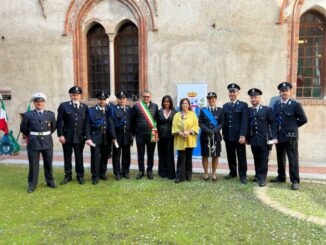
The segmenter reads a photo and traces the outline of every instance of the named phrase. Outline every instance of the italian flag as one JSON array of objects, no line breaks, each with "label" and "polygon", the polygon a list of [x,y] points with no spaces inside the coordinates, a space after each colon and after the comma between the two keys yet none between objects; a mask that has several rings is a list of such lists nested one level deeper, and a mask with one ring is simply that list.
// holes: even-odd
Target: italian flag
[{"label": "italian flag", "polygon": [[0,130],[4,131],[5,135],[6,134],[10,133],[8,131],[7,119],[8,120],[6,113],[5,106],[3,100],[1,100],[0,117]]}]

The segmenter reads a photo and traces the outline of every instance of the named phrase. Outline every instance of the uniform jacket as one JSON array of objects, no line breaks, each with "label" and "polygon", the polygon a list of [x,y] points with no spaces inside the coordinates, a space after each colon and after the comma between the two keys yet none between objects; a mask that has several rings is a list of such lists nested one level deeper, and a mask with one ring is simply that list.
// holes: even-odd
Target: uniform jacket
[{"label": "uniform jacket", "polygon": [[[195,148],[197,145],[197,135],[199,131],[198,119],[196,115],[193,111],[188,111],[188,113],[182,119],[182,115],[181,112],[177,112],[174,117],[173,119],[172,128],[172,134],[175,134],[174,139],[174,149],[177,150],[185,150],[185,148]],[[177,133],[179,132],[188,131],[191,130],[196,134],[191,134],[185,139]]]},{"label": "uniform jacket", "polygon": [[273,139],[277,138],[276,125],[276,123],[274,119],[272,109],[269,107],[260,105],[257,113],[256,108],[252,107],[249,108],[249,126],[248,135],[247,139],[250,144],[254,146],[266,146],[267,144],[267,140]]},{"label": "uniform jacket", "polygon": [[202,110],[200,111],[199,118],[199,127],[200,127],[202,131],[201,130],[200,140],[203,141],[208,141],[208,137],[210,136],[210,132],[213,131],[214,133],[214,140],[217,142],[222,141],[221,130],[223,127],[224,122],[224,118],[223,109],[219,107],[216,107],[212,110],[208,108],[207,108],[212,114],[218,123],[216,127],[213,125],[209,119]]},{"label": "uniform jacket", "polygon": [[[20,130],[24,135],[28,137],[28,141],[27,148],[29,150],[44,150],[49,149],[53,147],[52,133],[56,130],[56,125],[55,114],[52,112],[45,109],[41,117],[36,110],[28,112],[24,113],[22,121],[20,126]],[[30,135],[31,130],[33,132],[44,132],[51,131],[51,135]]]},{"label": "uniform jacket", "polygon": [[229,141],[238,141],[241,135],[242,136],[247,136],[249,114],[248,107],[247,103],[237,100],[235,104],[232,107],[231,102],[229,102],[224,104],[223,107],[224,118],[223,133],[224,140]]},{"label": "uniform jacket", "polygon": [[301,104],[293,99],[289,99],[286,104],[282,105],[281,101],[277,102],[274,106],[274,117],[276,121],[277,125],[277,130],[279,143],[280,142],[296,141],[299,139],[298,128],[303,125],[307,123],[307,118]]},{"label": "uniform jacket", "polygon": [[129,145],[132,143],[131,128],[131,109],[129,106],[125,106],[125,110],[119,105],[115,105],[110,108],[109,120],[110,126],[110,138],[115,139],[117,139],[118,143],[120,146],[125,145]]},{"label": "uniform jacket", "polygon": [[86,139],[90,139],[96,144],[100,144],[107,145],[108,143],[108,111],[107,113],[108,108],[106,106],[104,113],[100,109],[98,105],[96,105],[96,106],[88,108],[86,119],[85,133]]},{"label": "uniform jacket", "polygon": [[83,143],[85,139],[85,135],[86,115],[88,106],[80,102],[79,108],[75,108],[73,103],[70,101],[61,103],[58,109],[57,126],[57,133],[58,137],[64,136],[67,142],[76,144]]},{"label": "uniform jacket", "polygon": [[176,110],[174,109],[172,109],[170,114],[168,118],[165,118],[164,114],[163,109],[161,109],[158,111],[157,124],[159,136],[160,139],[167,138],[172,138],[172,124],[173,118],[176,112]]},{"label": "uniform jacket", "polygon": [[[131,112],[132,134],[143,135],[150,135],[152,130],[149,125],[143,113],[139,107],[138,103],[137,103],[132,107]],[[157,120],[158,114],[158,105],[154,103],[150,102],[149,107],[150,108],[148,108],[154,120]]]}]

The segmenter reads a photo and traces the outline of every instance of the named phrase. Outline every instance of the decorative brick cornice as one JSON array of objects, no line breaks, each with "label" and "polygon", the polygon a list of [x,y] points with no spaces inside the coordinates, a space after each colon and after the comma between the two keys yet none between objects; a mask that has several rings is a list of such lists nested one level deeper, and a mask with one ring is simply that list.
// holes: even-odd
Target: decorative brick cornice
[{"label": "decorative brick cornice", "polygon": [[[87,45],[86,33],[83,33],[82,25],[84,19],[87,14],[94,6],[103,0],[71,0],[67,10],[64,25],[64,30],[63,35],[72,35],[73,39],[74,74],[75,84],[80,86],[85,90],[84,97],[89,98],[87,93],[88,89],[87,64]],[[116,0],[125,5],[133,14],[137,21],[139,44],[139,90],[141,91],[148,87],[147,80],[147,34],[148,30],[156,31],[155,21],[152,7],[148,0]]]},{"label": "decorative brick cornice", "polygon": [[287,73],[287,80],[292,84],[294,93],[294,98],[296,91],[297,83],[296,85],[297,79],[297,72],[298,52],[298,48],[299,32],[300,24],[301,10],[304,0],[283,0],[287,2],[286,3],[284,8],[288,9],[287,13],[291,13],[286,19],[288,27],[288,58],[287,62],[288,66]]}]

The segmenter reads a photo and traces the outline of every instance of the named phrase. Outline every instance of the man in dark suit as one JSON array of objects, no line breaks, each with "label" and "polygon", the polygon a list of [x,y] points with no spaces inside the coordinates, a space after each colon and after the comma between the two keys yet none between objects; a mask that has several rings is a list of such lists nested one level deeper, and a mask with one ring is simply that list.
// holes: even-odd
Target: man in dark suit
[{"label": "man in dark suit", "polygon": [[108,119],[107,115],[108,115],[106,106],[108,95],[103,91],[95,95],[97,96],[97,105],[88,109],[86,120],[86,128],[85,132],[86,138],[86,143],[91,146],[91,164],[92,184],[96,185],[100,179],[104,180],[108,180],[108,177],[106,176],[108,156]]},{"label": "man in dark suit", "polygon": [[201,109],[199,116],[199,126],[202,131],[200,137],[201,148],[202,162],[204,170],[204,180],[207,181],[209,180],[208,171],[208,165],[209,157],[212,157],[212,171],[211,175],[212,181],[217,181],[216,171],[218,164],[218,158],[220,157],[221,149],[221,145],[222,137],[220,132],[223,126],[224,121],[224,117],[222,108],[217,107],[217,94],[214,92],[207,93],[208,107]]},{"label": "man in dark suit", "polygon": [[27,112],[23,115],[23,119],[20,126],[20,130],[28,139],[27,148],[29,164],[28,185],[28,192],[30,193],[34,191],[37,185],[38,180],[39,164],[40,154],[42,154],[43,161],[44,165],[44,170],[45,178],[47,185],[52,188],[56,188],[57,187],[54,181],[52,173],[53,149],[53,145],[52,134],[56,129],[56,122],[54,113],[45,109],[45,103],[47,99],[43,93],[37,93],[33,95],[31,100],[34,102],[35,110]]},{"label": "man in dark suit", "polygon": [[132,134],[136,134],[136,138],[138,161],[139,171],[137,179],[141,179],[144,175],[144,171],[145,169],[144,164],[144,160],[145,148],[147,148],[147,175],[148,179],[153,179],[153,175],[152,171],[154,162],[154,154],[156,143],[158,139],[158,135],[156,125],[156,121],[158,110],[158,105],[152,102],[151,101],[151,93],[146,89],[142,94],[142,101],[137,102],[133,107],[131,111]]},{"label": "man in dark suit", "polygon": [[260,104],[260,100],[262,93],[258,88],[253,88],[248,91],[248,95],[250,96],[250,101],[253,107],[249,107],[249,130],[247,139],[251,146],[251,148],[254,158],[255,172],[255,176],[254,181],[258,181],[259,186],[262,187],[266,185],[266,178],[268,170],[268,160],[270,148],[271,144],[277,144],[276,125],[271,108]]},{"label": "man in dark suit", "polygon": [[62,184],[66,184],[72,180],[72,153],[74,150],[75,160],[75,166],[77,178],[78,181],[81,185],[85,183],[84,178],[83,152],[85,141],[85,130],[86,114],[88,107],[84,104],[80,102],[81,98],[82,90],[79,86],[75,86],[71,88],[70,87],[69,92],[71,100],[66,102],[61,103],[58,109],[57,126],[57,132],[59,139],[60,143],[62,144],[64,157],[64,164],[65,176],[61,183]]},{"label": "man in dark suit", "polygon": [[292,182],[291,189],[294,190],[298,190],[300,181],[299,172],[298,145],[298,141],[299,137],[298,128],[307,123],[307,118],[301,104],[298,102],[290,98],[291,88],[292,90],[292,86],[289,82],[284,82],[280,84],[279,83],[278,88],[280,92],[281,100],[275,104],[273,109],[275,118],[277,125],[278,140],[279,142],[276,146],[277,153],[278,171],[278,176],[270,181],[273,182],[285,182],[286,180],[285,165],[286,167],[286,154],[289,161],[289,169],[291,184]]},{"label": "man in dark suit", "polygon": [[238,158],[238,171],[241,184],[247,184],[246,175],[247,171],[246,148],[246,138],[248,127],[248,118],[249,116],[247,103],[238,100],[240,86],[234,83],[232,83],[227,86],[229,93],[230,102],[228,102],[223,105],[224,119],[223,131],[223,135],[226,147],[227,156],[230,172],[224,179],[229,179],[237,177],[237,156]]},{"label": "man in dark suit", "polygon": [[[127,98],[125,93],[122,91],[116,94],[118,100],[118,104],[111,107],[111,116],[109,117],[110,127],[110,134],[112,139],[113,147],[112,162],[113,166],[113,170],[116,180],[120,180],[122,176],[123,177],[129,180],[129,171],[131,158],[130,154],[130,148],[132,141],[132,136],[130,130],[131,125],[130,122],[130,116],[131,108],[127,105]],[[120,168],[121,161],[120,160],[122,152],[122,168]]]}]

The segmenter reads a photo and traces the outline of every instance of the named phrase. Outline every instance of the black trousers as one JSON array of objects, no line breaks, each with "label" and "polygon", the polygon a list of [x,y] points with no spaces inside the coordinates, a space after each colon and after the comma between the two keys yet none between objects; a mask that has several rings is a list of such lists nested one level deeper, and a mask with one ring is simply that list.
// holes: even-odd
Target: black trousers
[{"label": "black trousers", "polygon": [[107,141],[108,146],[107,144],[108,150],[108,158],[109,160],[112,156],[113,152],[112,140],[110,137]]},{"label": "black trousers", "polygon": [[63,146],[64,160],[64,165],[65,177],[67,178],[71,178],[72,176],[72,153],[74,150],[75,160],[75,167],[77,178],[78,179],[82,178],[84,177],[84,173],[83,156],[84,143],[78,144],[74,144],[66,142],[66,143],[61,146]]},{"label": "black trousers", "polygon": [[173,137],[169,138],[161,138],[158,142],[158,154],[159,158],[158,165],[158,173],[160,177],[166,177],[170,179],[174,179],[175,177],[175,170],[174,149],[174,141]]},{"label": "black trousers", "polygon": [[151,172],[153,168],[154,162],[154,154],[156,143],[157,142],[151,142],[151,136],[149,135],[136,135],[137,154],[138,158],[138,164],[139,170],[140,172],[144,172],[145,168],[144,166],[144,162],[145,148],[147,148],[147,172]]},{"label": "black trousers", "polygon": [[[119,146],[119,148],[117,148],[114,146],[113,145],[113,150],[112,159],[113,169],[114,175],[124,175],[129,173],[131,157],[130,149],[130,145],[122,145],[124,146]],[[119,159],[123,158],[122,159],[122,160]],[[120,166],[121,164],[121,168]]]},{"label": "black trousers", "polygon": [[35,188],[38,182],[39,166],[40,154],[42,154],[44,169],[45,180],[47,184],[53,182],[52,166],[53,156],[53,148],[49,148],[51,149],[41,150],[28,150],[29,170],[28,177],[28,181],[29,187],[31,187]]},{"label": "black trousers", "polygon": [[289,142],[285,142],[276,144],[277,157],[278,169],[278,175],[279,179],[284,180],[286,180],[286,175],[285,171],[286,165],[286,155],[287,155],[289,163],[289,167],[290,179],[292,183],[300,183],[299,171],[298,150],[298,141],[293,141]]},{"label": "black trousers", "polygon": [[107,170],[108,152],[108,145],[98,144],[96,144],[96,147],[91,147],[91,170],[92,178],[93,180],[97,180],[100,176],[105,176]]},{"label": "black trousers", "polygon": [[184,180],[185,179],[190,180],[192,177],[192,158],[193,148],[187,148],[184,150],[178,150],[177,170],[176,173],[176,179]]},{"label": "black trousers", "polygon": [[251,145],[251,149],[253,154],[254,159],[255,173],[256,178],[258,178],[258,180],[266,180],[268,169],[268,164],[269,158],[268,160],[269,154],[269,150],[268,145],[260,146],[255,146]]},{"label": "black trousers", "polygon": [[242,178],[246,178],[247,168],[246,149],[246,145],[244,144],[240,144],[239,142],[235,141],[225,141],[227,157],[228,162],[231,176],[236,177],[237,175],[237,157],[238,159],[238,171],[240,179]]}]

